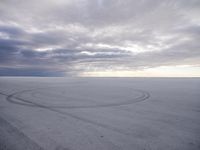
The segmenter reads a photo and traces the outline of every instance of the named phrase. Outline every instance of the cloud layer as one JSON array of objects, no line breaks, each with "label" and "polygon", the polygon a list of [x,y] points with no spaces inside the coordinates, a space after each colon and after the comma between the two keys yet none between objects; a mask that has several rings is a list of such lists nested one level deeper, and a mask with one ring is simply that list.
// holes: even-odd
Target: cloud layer
[{"label": "cloud layer", "polygon": [[136,70],[140,70],[146,68],[165,66],[187,65],[196,66],[200,66],[200,46],[199,42],[200,36],[200,0],[168,0],[164,1],[156,0],[143,0],[139,1],[129,0],[53,0],[2,0],[0,3],[0,75],[26,75],[49,76],[78,75],[83,72],[87,72],[107,70],[121,70],[125,71]]}]

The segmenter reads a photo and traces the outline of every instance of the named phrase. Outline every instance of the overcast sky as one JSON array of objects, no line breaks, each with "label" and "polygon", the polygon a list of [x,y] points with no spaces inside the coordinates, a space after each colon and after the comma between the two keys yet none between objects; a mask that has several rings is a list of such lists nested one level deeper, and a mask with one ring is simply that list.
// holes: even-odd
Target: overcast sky
[{"label": "overcast sky", "polygon": [[200,76],[200,0],[0,0],[0,75],[42,76],[140,76]]}]

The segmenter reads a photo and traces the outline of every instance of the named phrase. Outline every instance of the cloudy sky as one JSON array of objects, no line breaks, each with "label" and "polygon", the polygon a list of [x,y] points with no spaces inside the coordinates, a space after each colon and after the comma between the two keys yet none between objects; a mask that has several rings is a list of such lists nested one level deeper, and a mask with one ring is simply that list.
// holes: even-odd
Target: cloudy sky
[{"label": "cloudy sky", "polygon": [[0,75],[7,76],[80,76],[200,76],[200,0],[0,0]]}]

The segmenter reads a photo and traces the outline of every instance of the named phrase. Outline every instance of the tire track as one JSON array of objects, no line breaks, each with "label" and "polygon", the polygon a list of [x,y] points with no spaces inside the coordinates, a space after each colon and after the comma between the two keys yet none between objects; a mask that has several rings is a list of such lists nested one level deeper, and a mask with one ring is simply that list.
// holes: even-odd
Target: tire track
[{"label": "tire track", "polygon": [[43,150],[43,148],[41,147],[35,142],[18,129],[10,124],[9,122],[4,119],[0,117],[0,149],[3,150],[27,150],[25,149],[32,150]]},{"label": "tire track", "polygon": [[[134,137],[134,135],[130,133],[120,129],[113,126],[110,126],[99,122],[93,121],[89,119],[78,116],[68,112],[64,112],[58,109],[44,105],[21,98],[15,96],[15,95],[20,94],[27,92],[33,91],[35,90],[23,90],[25,91],[16,92],[12,94],[8,95],[3,93],[0,93],[1,94],[5,96],[6,96],[7,101],[8,101],[12,103],[21,105],[34,107],[41,108],[54,112],[55,112],[65,117],[70,117],[74,119],[85,123],[88,124],[94,125],[102,128],[116,132],[120,134],[125,135],[132,137]],[[140,90],[137,91],[139,91],[143,94],[140,97],[136,98],[136,101],[134,101],[135,103],[139,102],[144,101],[150,97],[150,94],[148,92]],[[126,103],[126,105],[134,103],[131,101],[130,103],[130,101]],[[17,102],[12,99],[14,98],[20,101],[21,102]],[[119,104],[117,105],[113,105],[116,106],[120,106],[124,104]],[[106,107],[112,107],[110,105]],[[94,108],[99,108],[97,107],[91,107]],[[82,106],[81,108],[83,108]]]},{"label": "tire track", "polygon": [[[142,90],[136,89],[132,90],[135,91],[141,94],[142,95],[133,99],[122,102],[115,103],[103,104],[84,105],[78,106],[68,106],[60,105],[62,106],[56,105],[45,105],[45,106],[53,108],[61,108],[72,109],[89,108],[95,108],[110,107],[114,107],[118,106],[127,105],[135,103],[144,101],[150,97],[150,94],[147,92]],[[24,92],[29,92],[33,93],[35,90],[39,90],[38,89],[35,89],[31,90],[26,90],[14,93],[10,95],[7,95],[7,101],[8,101],[15,104],[23,105],[27,106],[34,107],[36,106],[31,101],[27,100],[24,99],[16,96],[16,95],[26,93]]]}]

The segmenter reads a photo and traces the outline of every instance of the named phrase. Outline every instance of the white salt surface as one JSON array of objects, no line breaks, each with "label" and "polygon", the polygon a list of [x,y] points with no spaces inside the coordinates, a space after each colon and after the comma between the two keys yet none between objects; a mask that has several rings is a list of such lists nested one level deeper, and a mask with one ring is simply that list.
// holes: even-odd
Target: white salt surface
[{"label": "white salt surface", "polygon": [[0,77],[0,150],[35,150],[39,149],[50,150],[200,150],[200,78],[29,78],[22,78]]}]

